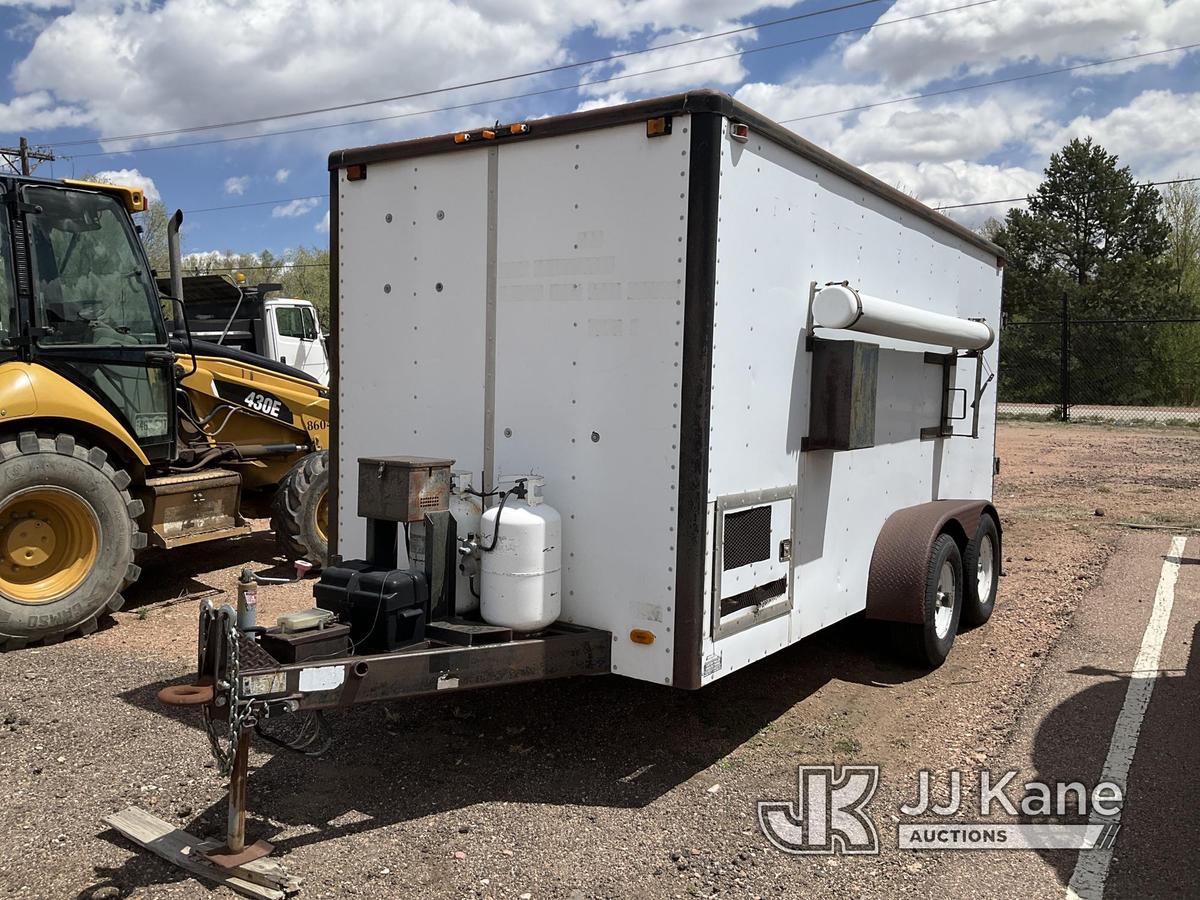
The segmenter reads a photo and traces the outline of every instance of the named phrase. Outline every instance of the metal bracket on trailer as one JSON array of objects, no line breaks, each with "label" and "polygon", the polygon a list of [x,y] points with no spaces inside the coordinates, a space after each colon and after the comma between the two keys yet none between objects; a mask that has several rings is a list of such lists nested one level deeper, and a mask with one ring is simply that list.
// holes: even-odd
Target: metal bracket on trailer
[{"label": "metal bracket on trailer", "polygon": [[[985,382],[983,378],[983,352],[976,350],[945,353],[926,352],[923,359],[926,364],[942,366],[941,412],[938,425],[925,427],[920,430],[921,440],[951,437],[970,437],[976,440],[979,436],[980,410],[982,395],[995,376],[990,372]],[[975,358],[974,399],[967,404],[967,388],[951,388],[951,372],[956,368],[958,360]],[[962,391],[964,402],[963,416],[952,416],[951,393]],[[966,419],[968,408],[972,410],[972,426],[969,434],[953,431],[953,422]]]}]

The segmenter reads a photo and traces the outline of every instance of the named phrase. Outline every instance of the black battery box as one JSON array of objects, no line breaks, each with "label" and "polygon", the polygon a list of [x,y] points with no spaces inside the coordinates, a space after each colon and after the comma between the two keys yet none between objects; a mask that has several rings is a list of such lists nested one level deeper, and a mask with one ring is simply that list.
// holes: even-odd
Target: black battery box
[{"label": "black battery box", "polygon": [[260,646],[279,662],[283,664],[291,664],[312,660],[351,655],[351,630],[348,625],[335,623],[321,628],[314,628],[296,632],[286,632],[280,627],[269,628],[259,637]]},{"label": "black battery box", "polygon": [[314,588],[315,606],[333,612],[339,621],[350,626],[350,637],[356,654],[387,653],[424,640],[429,604],[429,589],[425,573],[417,570],[380,569],[363,560],[350,560],[324,569],[321,578]]}]

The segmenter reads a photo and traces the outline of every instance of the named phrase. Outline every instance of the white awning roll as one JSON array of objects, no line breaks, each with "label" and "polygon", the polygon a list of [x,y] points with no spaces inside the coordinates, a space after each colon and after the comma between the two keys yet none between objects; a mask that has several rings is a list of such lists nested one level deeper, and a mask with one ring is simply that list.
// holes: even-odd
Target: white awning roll
[{"label": "white awning roll", "polygon": [[819,290],[813,301],[813,319],[815,324],[823,328],[842,329],[898,339],[968,350],[984,350],[995,341],[995,333],[987,323],[934,312],[864,294],[844,285],[834,283]]}]

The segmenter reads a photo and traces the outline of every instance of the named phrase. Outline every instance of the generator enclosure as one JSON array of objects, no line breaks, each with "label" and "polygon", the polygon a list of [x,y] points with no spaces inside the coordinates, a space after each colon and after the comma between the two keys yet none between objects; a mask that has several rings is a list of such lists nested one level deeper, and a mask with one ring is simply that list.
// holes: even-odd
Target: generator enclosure
[{"label": "generator enclosure", "polygon": [[720,93],[701,91],[524,123],[336,152],[330,158],[334,402],[331,428],[330,552],[355,559],[367,550],[357,459],[405,454],[450,459],[486,492],[506,476],[535,472],[545,478],[544,497],[561,515],[561,621],[612,632],[611,670],[619,675],[696,689],[865,608],[872,552],[887,517],[898,510],[939,499],[992,499],[997,344],[973,351],[815,326],[810,312],[816,291],[831,282],[919,310],[999,325],[1003,252],[983,238]]}]

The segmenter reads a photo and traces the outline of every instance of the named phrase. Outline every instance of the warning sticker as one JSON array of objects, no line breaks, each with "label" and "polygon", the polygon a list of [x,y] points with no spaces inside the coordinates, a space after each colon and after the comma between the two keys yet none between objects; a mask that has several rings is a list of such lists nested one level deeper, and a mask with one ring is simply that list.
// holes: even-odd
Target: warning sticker
[{"label": "warning sticker", "polygon": [[305,668],[301,670],[299,680],[299,688],[302,692],[313,691],[326,691],[335,689],[341,686],[345,679],[345,669],[341,666],[326,666],[322,667]]}]

